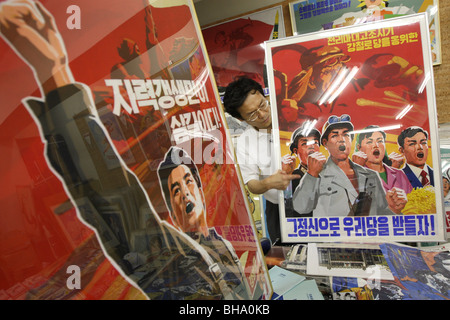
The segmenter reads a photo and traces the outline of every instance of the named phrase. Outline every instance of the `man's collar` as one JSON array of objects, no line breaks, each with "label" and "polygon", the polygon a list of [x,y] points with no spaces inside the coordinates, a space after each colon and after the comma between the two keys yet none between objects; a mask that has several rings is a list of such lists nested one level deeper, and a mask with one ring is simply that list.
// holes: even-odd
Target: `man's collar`
[{"label": "man's collar", "polygon": [[417,177],[419,177],[423,169],[426,173],[429,174],[428,169],[426,164],[425,163],[424,168],[422,169],[418,167],[413,165],[407,164],[416,176]]},{"label": "man's collar", "polygon": [[271,131],[270,131],[266,129],[258,129],[250,125],[246,128],[246,130],[250,130],[259,137],[269,137],[270,140],[272,136]]}]

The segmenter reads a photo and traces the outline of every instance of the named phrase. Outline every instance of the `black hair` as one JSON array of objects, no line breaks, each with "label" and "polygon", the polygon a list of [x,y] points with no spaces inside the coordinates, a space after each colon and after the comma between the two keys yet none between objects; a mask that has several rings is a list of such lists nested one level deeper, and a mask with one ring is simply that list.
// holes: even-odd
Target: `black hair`
[{"label": "black hair", "polygon": [[403,148],[404,146],[404,142],[405,138],[409,138],[414,136],[415,135],[420,132],[424,133],[425,136],[428,140],[428,132],[421,128],[422,127],[413,126],[406,129],[401,132],[397,139],[398,145]]},{"label": "black hair", "polygon": [[201,180],[198,172],[197,167],[190,156],[182,149],[177,147],[171,147],[166,154],[164,160],[160,164],[157,170],[158,176],[162,190],[162,194],[169,210],[172,211],[172,207],[170,201],[170,192],[168,182],[169,177],[172,171],[181,165],[184,165],[190,169],[192,175],[196,182],[198,187],[201,188]]},{"label": "black hair", "polygon": [[[328,142],[328,137],[332,129],[344,129],[342,128],[348,129],[351,133],[354,129],[353,124],[350,122],[337,122],[339,123],[334,123],[328,126],[322,134],[320,139],[320,143],[324,146],[323,141],[325,138]],[[352,142],[354,138],[354,134],[350,133],[350,138]]]},{"label": "black hair", "polygon": [[290,145],[289,146],[292,155],[294,152],[294,148],[298,148],[298,140],[301,138],[313,137],[317,139],[320,147],[321,142],[320,141],[321,134],[320,133],[317,129],[313,128],[310,131],[305,137],[304,133],[304,129],[306,129],[302,126],[298,128],[297,128],[292,135],[292,141]]},{"label": "black hair", "polygon": [[383,131],[382,131],[380,127],[376,125],[370,125],[366,127],[362,130],[373,129],[380,129],[378,130],[373,130],[361,132],[358,136],[357,140],[357,144],[361,144],[362,140],[363,140],[366,138],[370,138],[373,134],[375,132],[381,132],[383,136],[384,139],[386,139],[386,133]]},{"label": "black hair", "polygon": [[[362,130],[373,129],[379,129],[377,130],[372,130],[359,133],[357,139],[356,144],[361,146],[361,142],[366,138],[370,138],[373,134],[375,132],[380,132],[385,140],[386,140],[386,133],[377,125],[370,125],[366,127]],[[385,153],[382,161],[389,166],[391,166],[392,162],[387,155],[385,149]]]},{"label": "black hair", "polygon": [[264,96],[263,87],[256,81],[247,77],[239,77],[228,85],[226,88],[223,100],[224,107],[226,112],[237,119],[244,120],[238,111],[238,109],[242,106],[246,99],[249,93],[256,91],[260,92]]}]

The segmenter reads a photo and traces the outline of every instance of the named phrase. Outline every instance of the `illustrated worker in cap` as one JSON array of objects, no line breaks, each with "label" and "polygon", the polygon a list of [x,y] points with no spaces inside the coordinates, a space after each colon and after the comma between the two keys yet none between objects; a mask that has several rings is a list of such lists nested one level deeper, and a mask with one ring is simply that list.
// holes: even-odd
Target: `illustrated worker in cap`
[{"label": "illustrated worker in cap", "polygon": [[330,153],[328,160],[321,152],[316,152],[309,155],[307,173],[301,180],[293,195],[293,203],[295,211],[304,214],[312,211],[314,217],[329,216],[356,216],[379,215],[392,215],[396,200],[394,196],[387,196],[383,188],[378,174],[374,171],[356,164],[349,159],[353,136],[353,126],[348,115],[337,116],[333,115],[329,117],[322,130],[321,143]]},{"label": "illustrated worker in cap", "polygon": [[[293,171],[293,174],[297,174],[303,177],[306,173],[308,168],[307,164],[307,160],[309,155],[315,152],[319,152],[320,142],[320,138],[321,134],[314,126],[314,121],[305,121],[302,126],[296,129],[293,133],[291,139],[290,147],[291,154],[295,154],[298,158],[300,162],[298,167]],[[301,178],[292,180],[292,187],[294,191],[298,185]]]},{"label": "illustrated worker in cap", "polygon": [[[292,190],[296,189],[302,177],[306,174],[308,167],[307,165],[308,155],[320,151],[320,132],[313,125],[317,122],[307,120],[299,127],[294,131],[291,137],[291,142],[289,148],[291,152],[291,155],[295,155],[299,160],[299,164],[297,168],[294,169],[292,173],[300,176],[300,178],[292,180]],[[294,210],[292,206],[292,198],[285,198],[285,213],[287,217],[292,217],[297,216],[300,214]],[[302,216],[312,216],[311,212],[306,214],[302,214]],[[286,155],[283,160],[286,158]]]},{"label": "illustrated worker in cap", "polygon": [[163,197],[170,212],[170,215],[176,227],[189,236],[207,251],[217,269],[223,276],[224,283],[228,286],[228,290],[221,290],[228,292],[229,298],[238,299],[249,299],[250,295],[248,284],[246,279],[239,259],[231,243],[218,234],[215,228],[208,226],[206,216],[206,205],[200,177],[197,167],[190,156],[183,149],[176,147],[171,147],[166,154],[164,159],[160,164],[157,172],[162,191]]}]

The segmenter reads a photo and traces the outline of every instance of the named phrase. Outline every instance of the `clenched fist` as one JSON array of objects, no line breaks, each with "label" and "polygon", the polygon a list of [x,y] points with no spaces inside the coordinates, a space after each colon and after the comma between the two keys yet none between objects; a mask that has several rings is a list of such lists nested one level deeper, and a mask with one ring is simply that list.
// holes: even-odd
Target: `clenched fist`
[{"label": "clenched fist", "polygon": [[318,177],[324,166],[327,160],[325,156],[320,152],[314,152],[308,156],[308,169],[307,171],[311,176]]},{"label": "clenched fist", "polygon": [[63,41],[58,31],[53,18],[49,12],[37,1],[23,0],[11,0],[0,3],[0,34],[18,54],[32,69],[45,94],[57,87],[73,82],[73,77],[68,65],[66,52]]}]

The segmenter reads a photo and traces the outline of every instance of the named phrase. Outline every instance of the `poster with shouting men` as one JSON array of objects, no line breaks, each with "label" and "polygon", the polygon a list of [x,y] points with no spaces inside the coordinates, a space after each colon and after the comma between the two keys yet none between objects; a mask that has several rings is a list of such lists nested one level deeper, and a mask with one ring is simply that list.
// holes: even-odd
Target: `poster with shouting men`
[{"label": "poster with shouting men", "polygon": [[274,138],[279,167],[288,173],[300,175],[285,191],[279,191],[280,203],[284,207],[281,222],[283,242],[324,242],[353,240],[370,241],[418,241],[444,240],[442,188],[433,74],[426,14],[417,14],[409,16],[302,35],[266,43],[271,102],[274,122]]}]

